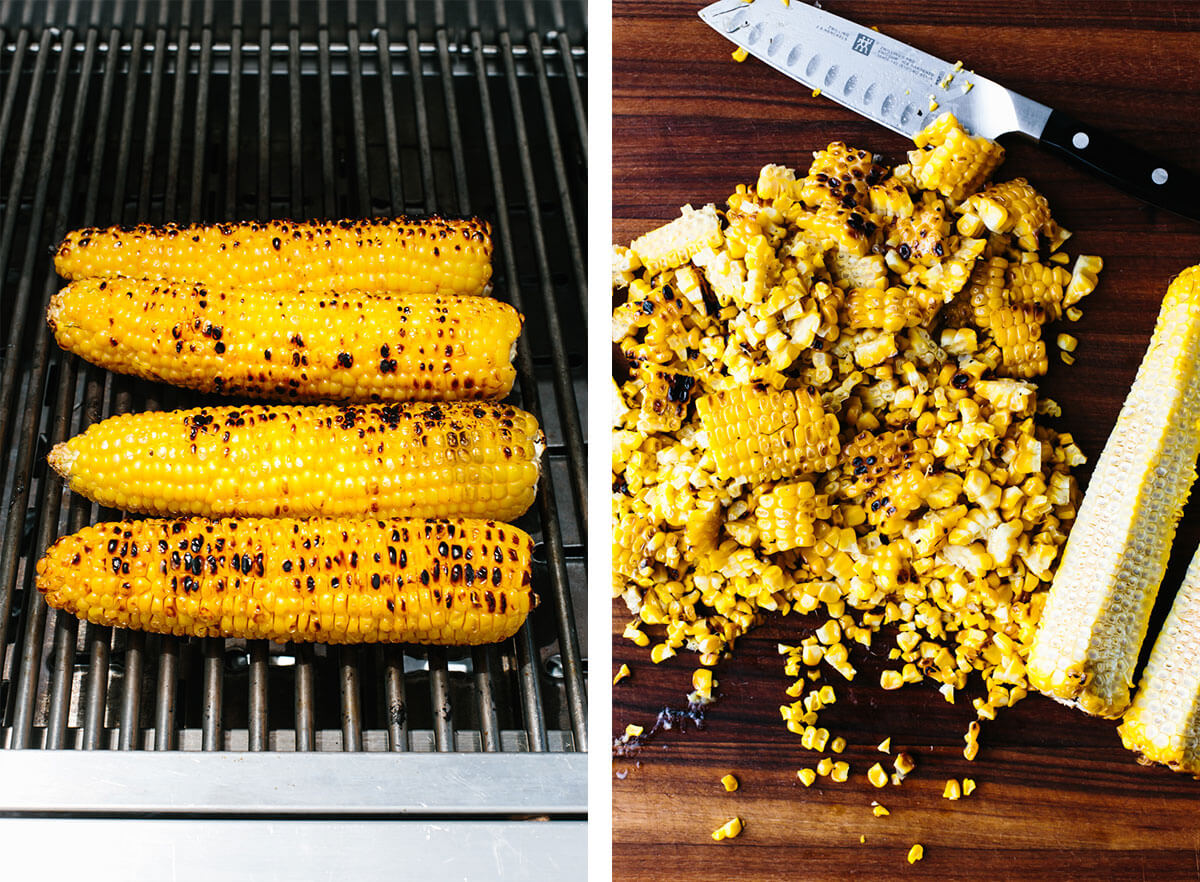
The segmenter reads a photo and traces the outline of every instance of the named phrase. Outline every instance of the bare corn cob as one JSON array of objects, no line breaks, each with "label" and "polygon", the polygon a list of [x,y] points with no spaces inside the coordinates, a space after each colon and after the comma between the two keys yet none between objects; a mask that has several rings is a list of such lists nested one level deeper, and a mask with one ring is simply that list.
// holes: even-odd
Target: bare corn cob
[{"label": "bare corn cob", "polygon": [[283,641],[338,643],[406,642],[445,645],[471,645],[502,641],[516,632],[537,600],[531,589],[531,538],[508,524],[479,520],[243,519],[213,520],[197,519],[154,519],[94,525],[58,540],[37,565],[37,586],[49,605],[92,623],[181,636],[214,636]]},{"label": "bare corn cob", "polygon": [[1041,691],[1095,715],[1118,718],[1128,706],[1133,671],[1170,550],[1178,520],[1194,479],[1200,436],[1195,428],[1200,417],[1200,266],[1182,272],[1168,288],[1148,351],[1094,472],[1048,597],[1027,665],[1030,682]]},{"label": "bare corn cob", "polygon": [[56,271],[68,280],[120,276],[142,279],[162,279],[211,287],[339,292],[479,295],[490,289],[492,242],[488,223],[479,219],[399,218],[298,222],[287,220],[213,224],[87,228],[69,233],[55,253]]},{"label": "bare corn cob", "polygon": [[1139,761],[1164,763],[1174,770],[1200,775],[1200,667],[1196,664],[1200,656],[1200,548],[1193,558],[1167,618],[1156,640],[1132,704],[1118,729],[1124,745],[1140,754]]},{"label": "bare corn cob", "polygon": [[282,294],[251,290],[233,291],[123,279],[73,281],[51,299],[47,319],[61,347],[107,369],[202,391],[290,400],[373,401],[501,398],[509,392],[516,376],[511,360],[523,318],[510,306],[490,298],[424,295],[335,297],[318,291]]},{"label": "bare corn cob", "polygon": [[535,497],[544,437],[533,416],[514,407],[492,403],[410,403],[361,406],[269,406],[223,407],[119,415],[90,426],[84,433],[56,446],[47,458],[71,489],[98,503],[129,512],[161,515],[244,516],[337,516],[479,517],[510,521],[526,512]]},{"label": "bare corn cob", "polygon": [[805,389],[779,391],[756,384],[714,393],[697,399],[697,410],[715,460],[717,475],[725,480],[743,480],[754,483],[783,478],[799,473],[827,471],[836,463],[839,449],[837,416],[824,412],[820,396]]}]

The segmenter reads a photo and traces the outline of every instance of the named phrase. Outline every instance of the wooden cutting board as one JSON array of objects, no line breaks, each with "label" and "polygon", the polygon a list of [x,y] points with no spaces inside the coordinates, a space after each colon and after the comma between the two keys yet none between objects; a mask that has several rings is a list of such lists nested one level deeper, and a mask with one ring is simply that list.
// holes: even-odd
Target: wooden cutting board
[{"label": "wooden cutting board", "polygon": [[[709,710],[703,729],[661,733],[633,756],[613,756],[614,879],[1168,879],[1200,877],[1200,783],[1160,767],[1142,767],[1121,746],[1114,727],[1034,696],[985,725],[978,759],[964,761],[962,736],[973,715],[968,694],[951,706],[927,683],[887,693],[877,685],[890,640],[851,655],[860,672],[852,684],[829,672],[840,699],[820,719],[849,742],[850,782],[802,787],[794,771],[816,761],[779,722],[787,684],[776,642],[796,642],[818,622],[790,616],[756,630],[716,671],[722,699]],[[768,161],[806,168],[810,152],[836,140],[873,150],[895,165],[909,145],[902,138],[808,91],[753,59],[739,66],[729,58],[732,46],[696,18],[698,2],[616,0],[613,5],[613,241],[621,243],[677,215],[680,204],[721,203],[738,183],[751,183]],[[1200,173],[1200,3],[1010,2],[901,3],[824,0],[825,8],[967,67]],[[1032,144],[1012,139],[1000,179],[1025,175],[1049,198],[1056,218],[1075,233],[1066,250],[1101,255],[1106,263],[1098,290],[1083,302],[1084,319],[1068,329],[1080,339],[1074,367],[1055,362],[1041,389],[1064,408],[1056,427],[1073,433],[1093,461],[1108,435],[1150,336],[1160,299],[1174,274],[1200,260],[1200,225],[1151,209]],[[614,669],[627,662],[634,675],[614,688],[614,731],[631,722],[650,726],[661,708],[683,706],[697,658],[688,652],[659,665],[618,635],[629,615],[620,601],[613,605]],[[865,779],[866,768],[883,757],[874,747],[889,734],[894,748],[913,752],[919,768],[902,786],[876,790]],[[1200,535],[1200,505],[1186,512],[1154,622],[1160,622]],[[978,791],[954,803],[940,795],[949,777],[976,779]],[[709,833],[735,814],[747,824],[739,839],[714,844]],[[741,778],[741,789],[726,794],[718,780],[729,771]],[[925,846],[925,860],[910,866],[904,856],[917,841]],[[871,816],[872,799],[892,811],[885,819]]]}]

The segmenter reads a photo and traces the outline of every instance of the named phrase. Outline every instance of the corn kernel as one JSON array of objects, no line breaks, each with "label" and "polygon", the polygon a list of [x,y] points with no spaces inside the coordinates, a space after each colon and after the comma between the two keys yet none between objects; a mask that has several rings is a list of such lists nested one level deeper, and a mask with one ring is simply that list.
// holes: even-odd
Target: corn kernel
[{"label": "corn kernel", "polygon": [[634,624],[631,623],[626,625],[622,636],[633,641],[638,647],[644,647],[648,645],[650,641],[649,635],[637,628]]},{"label": "corn kernel", "polygon": [[875,817],[884,817],[890,815],[890,811],[885,807],[877,802],[872,802],[872,812]]},{"label": "corn kernel", "polygon": [[832,781],[842,783],[848,781],[849,771],[849,763],[842,761],[834,762],[830,775]]},{"label": "corn kernel", "polygon": [[915,863],[923,859],[924,851],[922,844],[914,844],[910,849],[907,856],[907,860],[911,864]]},{"label": "corn kernel", "polygon": [[840,736],[833,739],[830,745],[831,750],[836,753],[843,753],[846,747],[846,740]]},{"label": "corn kernel", "polygon": [[1056,344],[1060,350],[1068,352],[1074,352],[1078,344],[1077,338],[1072,335],[1065,333],[1059,333],[1056,338]]},{"label": "corn kernel", "polygon": [[884,753],[890,753],[891,745],[891,741],[889,736],[877,746],[877,750]]},{"label": "corn kernel", "polygon": [[739,47],[731,53],[733,60],[740,63],[745,61],[748,57],[748,50],[743,47]]},{"label": "corn kernel", "polygon": [[945,784],[943,794],[943,798],[953,801],[960,799],[963,794],[961,786],[956,779],[948,779]]},{"label": "corn kernel", "polygon": [[727,774],[721,778],[721,782],[727,792],[735,792],[739,787],[739,780],[732,774]]},{"label": "corn kernel", "polygon": [[712,833],[712,837],[714,841],[720,841],[737,837],[743,831],[743,823],[739,817],[734,817]]},{"label": "corn kernel", "polygon": [[642,726],[634,724],[629,724],[626,728],[624,736],[626,740],[633,739],[631,738],[639,737],[644,734],[644,729]]},{"label": "corn kernel", "polygon": [[962,792],[964,796],[969,796],[976,788],[976,782],[972,779],[968,778],[964,778],[962,782]]},{"label": "corn kernel", "polygon": [[877,762],[870,767],[867,774],[869,781],[877,788],[882,788],[886,786],[888,782],[888,776],[881,764]]},{"label": "corn kernel", "polygon": [[627,664],[622,664],[613,680],[613,685],[615,685],[627,677],[630,676],[631,672]]},{"label": "corn kernel", "polygon": [[881,673],[880,682],[880,686],[885,690],[893,690],[901,688],[904,684],[904,680],[900,672],[893,670],[885,670]]},{"label": "corn kernel", "polygon": [[910,754],[902,751],[896,755],[893,765],[896,772],[902,778],[906,776],[915,769],[915,762]]},{"label": "corn kernel", "polygon": [[717,683],[713,678],[712,671],[706,668],[699,668],[694,671],[692,678],[693,688],[697,691],[704,694],[710,694]]},{"label": "corn kernel", "polygon": [[823,757],[818,763],[816,769],[817,773],[822,777],[827,776],[830,774],[833,768],[833,761],[827,757]]},{"label": "corn kernel", "polygon": [[676,655],[676,650],[666,643],[661,643],[655,645],[651,651],[651,659],[653,663],[658,664]]},{"label": "corn kernel", "polygon": [[797,771],[797,776],[805,787],[810,787],[816,779],[817,775],[813,769],[808,768],[804,768]]}]

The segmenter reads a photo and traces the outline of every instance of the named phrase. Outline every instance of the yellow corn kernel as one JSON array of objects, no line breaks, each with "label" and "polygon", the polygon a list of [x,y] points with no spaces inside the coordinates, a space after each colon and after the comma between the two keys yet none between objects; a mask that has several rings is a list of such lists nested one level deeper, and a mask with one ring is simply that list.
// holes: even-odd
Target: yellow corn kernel
[{"label": "yellow corn kernel", "polygon": [[[445,645],[474,645],[505,640],[517,631],[535,602],[530,583],[533,542],[522,530],[498,522],[462,519],[454,520],[319,518],[302,520],[285,518],[196,519],[151,519],[94,525],[58,540],[37,565],[37,587],[52,608],[66,610],[91,623],[173,635],[333,643],[406,642]],[[500,556],[504,561],[484,567],[474,586],[453,575],[467,550],[480,563]],[[111,554],[95,553],[111,546]]]},{"label": "yellow corn kernel", "polygon": [[705,694],[710,694],[717,684],[713,677],[711,669],[706,668],[699,668],[694,671],[692,679],[693,687],[696,691]]},{"label": "yellow corn kernel", "polygon": [[801,782],[806,787],[810,787],[815,781],[817,777],[817,773],[812,769],[808,768],[804,768],[797,771],[797,776]]},{"label": "yellow corn kernel", "polygon": [[211,224],[91,228],[70,232],[55,252],[56,271],[66,279],[105,278],[159,279],[211,288],[275,291],[320,291],[327,299],[330,294],[482,294],[490,290],[492,242],[489,223],[479,219],[457,219],[392,217],[358,220],[297,222],[288,220]]},{"label": "yellow corn kernel", "polygon": [[888,776],[881,764],[877,762],[871,766],[867,773],[868,780],[877,788],[882,788],[886,786],[888,782]]},{"label": "yellow corn kernel", "polygon": [[1074,352],[1078,344],[1078,339],[1069,334],[1061,333],[1056,336],[1056,344],[1060,350],[1068,352]]},{"label": "yellow corn kernel", "polygon": [[885,817],[890,815],[890,811],[885,807],[877,802],[872,802],[872,812],[875,817]]},{"label": "yellow corn kernel", "polygon": [[739,780],[732,774],[727,774],[722,777],[721,782],[727,792],[735,792],[739,787]]},{"label": "yellow corn kernel", "polygon": [[902,778],[906,776],[915,769],[915,762],[910,754],[902,751],[896,755],[893,765],[896,773]]},{"label": "yellow corn kernel", "polygon": [[962,794],[965,796],[969,796],[976,788],[976,783],[973,779],[967,778],[962,779]]},{"label": "yellow corn kernel", "polygon": [[962,789],[959,783],[956,779],[948,779],[945,784],[943,794],[943,798],[954,801],[960,799],[963,794]]},{"label": "yellow corn kernel", "polygon": [[651,659],[653,663],[658,664],[676,655],[676,650],[666,643],[661,643],[655,645],[651,651]]},{"label": "yellow corn kernel", "polygon": [[924,851],[922,844],[914,844],[910,849],[907,855],[907,859],[908,863],[913,864],[923,859]]},{"label": "yellow corn kernel", "polygon": [[889,690],[893,690],[901,688],[904,684],[904,680],[900,672],[893,670],[885,670],[881,672],[880,683],[882,689]]},{"label": "yellow corn kernel", "polygon": [[891,740],[889,736],[882,742],[877,746],[877,750],[884,753],[890,753],[891,745]]},{"label": "yellow corn kernel", "polygon": [[739,47],[731,53],[732,58],[737,62],[744,62],[749,56],[748,50],[743,47]]},{"label": "yellow corn kernel", "polygon": [[848,780],[849,772],[849,763],[842,761],[838,761],[833,764],[830,776],[832,781],[840,783],[844,783]]},{"label": "yellow corn kernel", "polygon": [[818,761],[816,768],[817,774],[823,777],[830,775],[833,768],[833,762],[831,758],[827,757],[824,757]]},{"label": "yellow corn kernel", "polygon": [[814,733],[812,750],[823,751],[828,743],[830,736],[828,729],[822,728],[817,728]]},{"label": "yellow corn kernel", "polygon": [[835,753],[843,753],[846,747],[846,740],[840,736],[833,739],[830,745],[830,749]]},{"label": "yellow corn kernel", "polygon": [[624,736],[626,740],[638,737],[644,734],[644,726],[633,724],[629,724],[626,728]]},{"label": "yellow corn kernel", "polygon": [[737,837],[743,830],[743,823],[739,817],[734,817],[712,833],[712,837],[714,841],[720,841]]},{"label": "yellow corn kernel", "polygon": [[650,639],[646,633],[637,628],[634,624],[631,623],[626,625],[622,636],[630,640],[640,647],[644,647],[649,645]]},{"label": "yellow corn kernel", "polygon": [[627,664],[622,664],[613,680],[613,685],[615,685],[627,677],[630,676],[631,672]]}]

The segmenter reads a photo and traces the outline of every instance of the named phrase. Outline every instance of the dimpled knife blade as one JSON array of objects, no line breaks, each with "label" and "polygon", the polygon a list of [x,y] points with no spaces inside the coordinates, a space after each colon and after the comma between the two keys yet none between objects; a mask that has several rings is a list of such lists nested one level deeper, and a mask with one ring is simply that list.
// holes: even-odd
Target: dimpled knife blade
[{"label": "dimpled knife blade", "polygon": [[966,70],[875,31],[798,0],[786,6],[777,0],[721,0],[699,11],[700,18],[713,29],[760,60],[811,89],[896,132],[911,138],[935,116],[950,110],[971,133],[991,138],[1010,132],[1021,132],[1039,140],[1052,109]]}]

